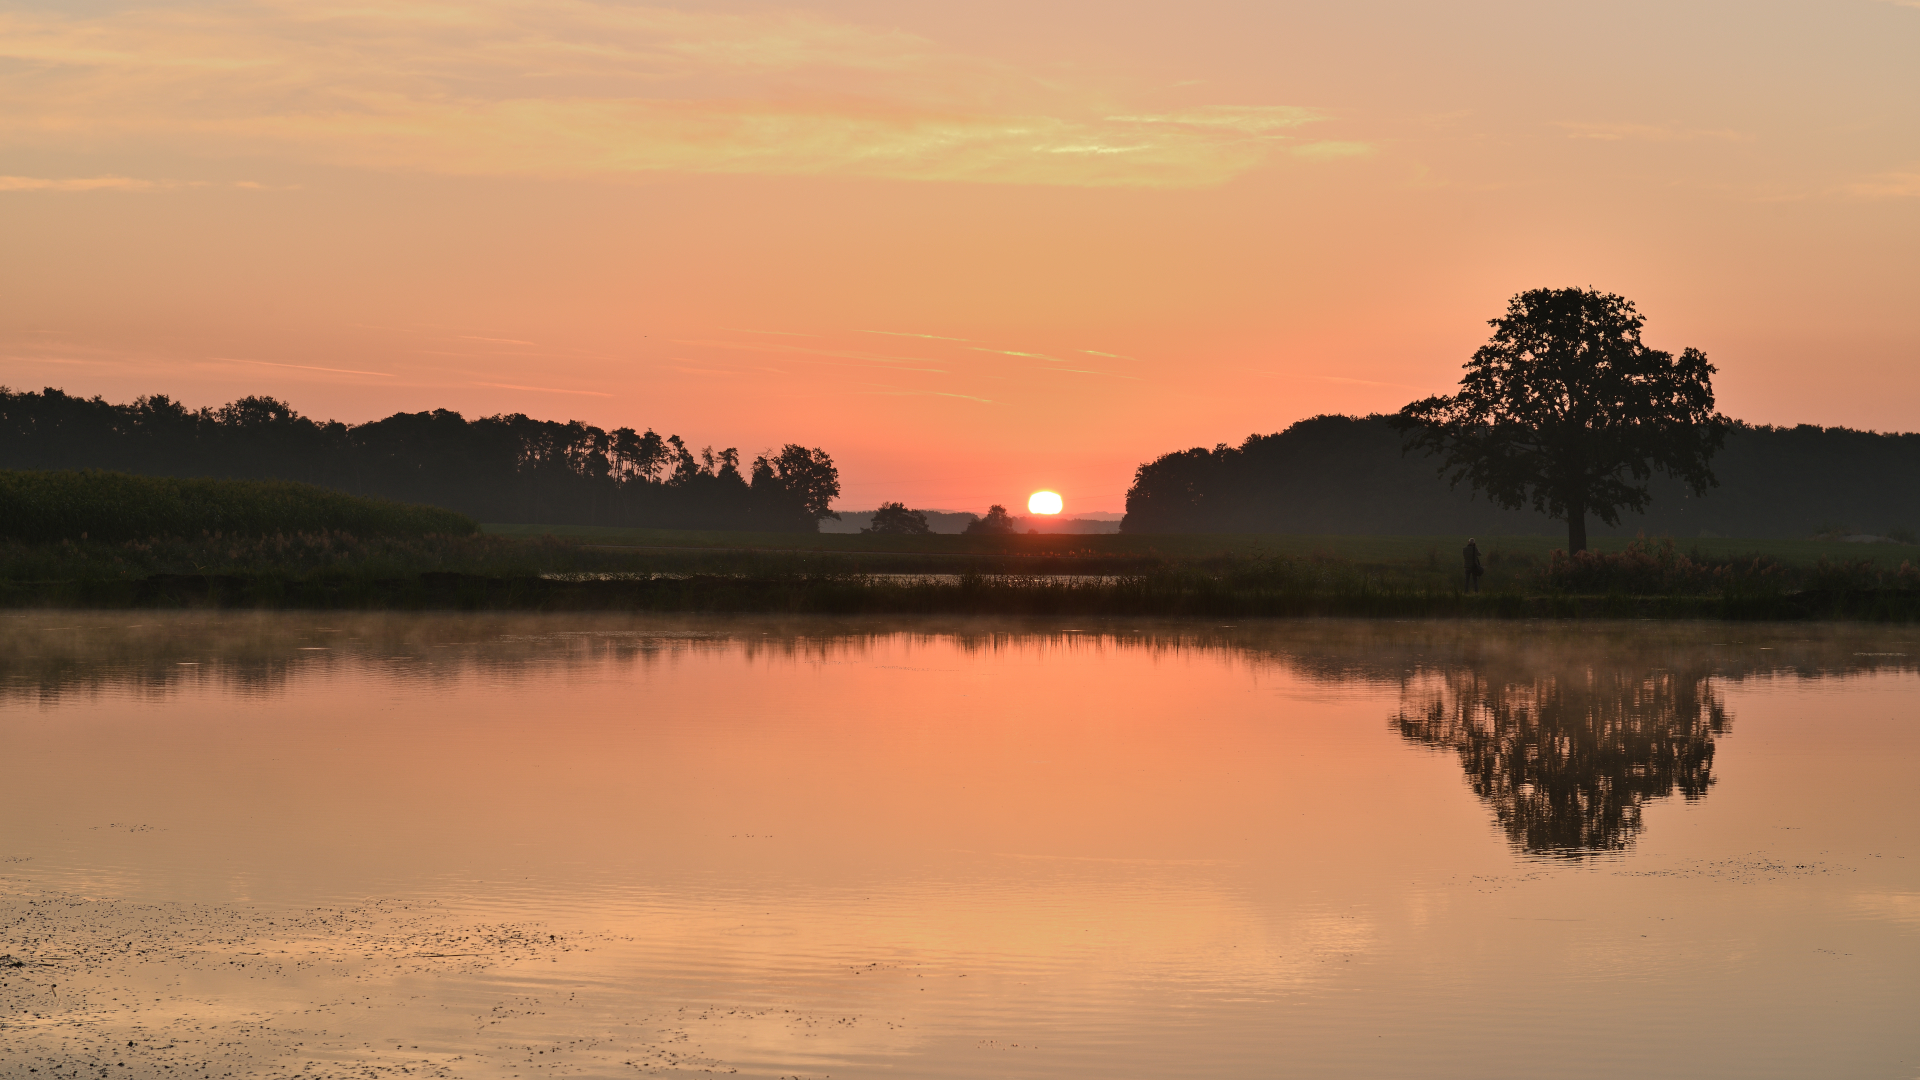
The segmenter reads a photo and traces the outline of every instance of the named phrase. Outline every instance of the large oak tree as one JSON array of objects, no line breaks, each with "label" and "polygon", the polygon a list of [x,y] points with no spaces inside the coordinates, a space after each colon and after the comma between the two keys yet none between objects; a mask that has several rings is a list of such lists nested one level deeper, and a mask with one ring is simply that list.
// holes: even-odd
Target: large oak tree
[{"label": "large oak tree", "polygon": [[1580,289],[1537,289],[1514,296],[1504,317],[1489,320],[1495,334],[1468,360],[1458,393],[1410,403],[1391,419],[1408,449],[1441,454],[1440,470],[1456,486],[1463,478],[1503,507],[1527,506],[1567,522],[1570,552],[1587,549],[1587,515],[1617,525],[1621,509],[1644,511],[1649,501],[1647,482],[1655,468],[1685,483],[1697,496],[1718,483],[1708,465],[1724,439],[1725,418],[1715,412],[1711,378],[1716,370],[1701,351],[1687,347],[1678,358],[1641,343],[1642,316],[1621,296]]}]

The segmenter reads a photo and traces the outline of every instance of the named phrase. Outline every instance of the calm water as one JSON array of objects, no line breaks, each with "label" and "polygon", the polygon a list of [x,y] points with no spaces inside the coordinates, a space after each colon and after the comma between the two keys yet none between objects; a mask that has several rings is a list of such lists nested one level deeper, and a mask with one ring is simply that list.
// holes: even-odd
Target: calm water
[{"label": "calm water", "polygon": [[164,616],[97,612],[0,619],[0,935],[0,1075],[180,1076],[1309,1077],[1920,1077],[1920,630],[1796,626],[1296,623],[1269,625],[615,620],[574,617]]}]

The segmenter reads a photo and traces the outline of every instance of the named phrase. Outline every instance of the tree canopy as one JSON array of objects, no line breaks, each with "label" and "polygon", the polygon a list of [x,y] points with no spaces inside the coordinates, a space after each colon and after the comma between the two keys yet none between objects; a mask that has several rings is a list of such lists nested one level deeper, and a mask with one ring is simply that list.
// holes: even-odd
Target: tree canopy
[{"label": "tree canopy", "polygon": [[1679,357],[1641,343],[1643,318],[1623,296],[1582,289],[1535,289],[1513,297],[1504,316],[1489,321],[1495,332],[1467,363],[1458,394],[1413,401],[1391,419],[1407,450],[1421,449],[1441,456],[1440,470],[1455,486],[1463,479],[1503,507],[1528,506],[1567,523],[1570,552],[1587,548],[1587,514],[1614,526],[1623,508],[1642,512],[1649,501],[1648,480],[1655,469],[1679,480],[1697,496],[1718,483],[1708,464],[1724,440],[1726,419],[1713,411],[1712,366],[1701,351],[1687,347]]}]

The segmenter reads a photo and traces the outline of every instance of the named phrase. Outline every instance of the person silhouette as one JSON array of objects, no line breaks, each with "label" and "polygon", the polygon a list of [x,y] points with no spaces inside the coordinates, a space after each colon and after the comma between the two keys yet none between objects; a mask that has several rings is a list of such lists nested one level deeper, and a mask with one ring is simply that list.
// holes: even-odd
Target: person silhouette
[{"label": "person silhouette", "polygon": [[1479,578],[1485,573],[1475,539],[1470,537],[1463,551],[1465,566],[1466,592],[1477,593]]}]

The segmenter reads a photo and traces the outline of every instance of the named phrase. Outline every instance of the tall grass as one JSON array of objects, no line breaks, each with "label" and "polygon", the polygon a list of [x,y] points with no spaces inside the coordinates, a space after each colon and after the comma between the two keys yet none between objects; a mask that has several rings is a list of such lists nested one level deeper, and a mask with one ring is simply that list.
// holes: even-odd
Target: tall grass
[{"label": "tall grass", "polygon": [[1639,596],[1703,595],[1766,596],[1808,592],[1857,592],[1871,590],[1920,588],[1920,568],[1905,559],[1895,568],[1866,559],[1830,559],[1823,556],[1809,564],[1791,564],[1765,555],[1723,556],[1680,552],[1671,538],[1655,543],[1641,537],[1620,552],[1553,552],[1538,585],[1562,594],[1621,594]]},{"label": "tall grass", "polygon": [[390,536],[469,535],[479,531],[474,520],[448,510],[351,495],[311,485],[287,481],[248,481],[140,476],[95,470],[73,471],[0,471],[0,537],[32,543],[88,540],[114,542],[210,536],[265,536],[306,533],[344,533],[360,537]]}]

